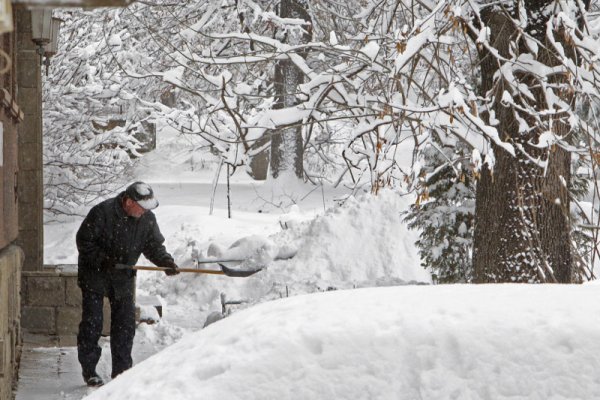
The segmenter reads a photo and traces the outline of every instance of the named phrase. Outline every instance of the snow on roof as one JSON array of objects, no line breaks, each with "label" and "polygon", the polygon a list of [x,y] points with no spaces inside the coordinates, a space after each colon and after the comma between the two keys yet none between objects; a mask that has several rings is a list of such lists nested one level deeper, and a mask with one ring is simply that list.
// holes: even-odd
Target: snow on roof
[{"label": "snow on roof", "polygon": [[409,286],[347,290],[293,297],[266,303],[241,311],[183,339],[136,366],[86,398],[92,400],[117,398],[121,400],[151,398],[155,400],[218,399],[228,400],[331,399],[538,399],[597,398],[600,388],[598,376],[600,347],[600,307],[597,285],[448,285],[444,286]]}]

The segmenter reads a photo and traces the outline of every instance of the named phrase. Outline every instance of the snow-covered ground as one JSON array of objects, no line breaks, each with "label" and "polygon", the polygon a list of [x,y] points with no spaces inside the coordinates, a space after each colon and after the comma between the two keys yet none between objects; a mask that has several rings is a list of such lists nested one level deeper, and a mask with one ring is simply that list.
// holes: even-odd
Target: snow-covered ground
[{"label": "snow-covered ground", "polygon": [[595,399],[600,398],[600,308],[597,285],[571,286],[547,285],[451,285],[445,286],[402,286],[383,288],[354,289],[300,296],[269,302],[241,311],[198,332],[187,335],[177,343],[143,362],[85,398],[90,400],[151,398],[156,400],[185,399],[260,400],[304,399],[309,400],[350,399]]}]

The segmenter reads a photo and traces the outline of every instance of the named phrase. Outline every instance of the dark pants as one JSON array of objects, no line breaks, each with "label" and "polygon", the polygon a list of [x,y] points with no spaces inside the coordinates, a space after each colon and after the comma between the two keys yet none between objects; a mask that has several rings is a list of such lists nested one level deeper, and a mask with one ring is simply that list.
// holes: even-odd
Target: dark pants
[{"label": "dark pants", "polygon": [[[115,295],[111,289],[108,296],[111,308],[110,342],[112,359],[112,379],[132,366],[131,354],[135,332],[135,304],[133,295],[117,299]],[[77,338],[78,348],[78,357],[84,376],[90,376],[94,373],[101,354],[101,347],[97,344],[102,333],[103,319],[103,301],[104,295],[88,290],[82,289],[82,317]]]}]

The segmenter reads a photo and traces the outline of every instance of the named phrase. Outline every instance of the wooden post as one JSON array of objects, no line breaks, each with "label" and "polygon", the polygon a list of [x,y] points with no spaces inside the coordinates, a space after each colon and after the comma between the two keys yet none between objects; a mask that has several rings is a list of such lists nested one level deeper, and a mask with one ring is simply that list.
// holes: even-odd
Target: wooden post
[{"label": "wooden post", "polygon": [[231,219],[231,207],[230,188],[230,164],[227,164],[227,191],[228,211],[228,218]]}]

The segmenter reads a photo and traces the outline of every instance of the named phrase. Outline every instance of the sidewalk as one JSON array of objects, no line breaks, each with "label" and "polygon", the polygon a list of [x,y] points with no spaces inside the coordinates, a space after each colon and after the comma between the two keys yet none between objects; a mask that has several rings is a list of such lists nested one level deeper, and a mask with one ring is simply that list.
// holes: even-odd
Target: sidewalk
[{"label": "sidewalk", "polygon": [[[64,337],[60,339],[56,337],[44,335],[25,334],[16,393],[16,400],[81,400],[95,389],[86,386],[81,375],[81,369],[77,358],[76,337]],[[110,374],[111,368],[110,337],[101,337],[99,343],[102,348],[102,354],[96,370],[106,383],[110,382]],[[153,343],[141,343],[135,342],[132,355],[135,365],[159,351]]]},{"label": "sidewalk", "polygon": [[89,388],[84,384],[77,359],[77,352],[76,347],[58,347],[58,339],[40,335],[25,335],[21,359],[16,396],[16,400],[80,400],[93,390]]},{"label": "sidewalk", "polygon": [[[16,395],[16,400],[80,400],[95,389],[86,386],[81,375],[81,370],[77,357],[76,336],[69,336],[59,337],[37,334],[30,334],[24,333],[23,344]],[[162,313],[162,306],[156,296],[140,296],[136,298],[138,309],[136,313],[136,320],[144,322],[149,319],[157,321]],[[107,384],[110,380],[110,337],[100,337],[99,344],[102,348],[102,354],[96,370]],[[132,355],[135,364],[149,357],[159,350],[151,343],[134,343]]]}]

